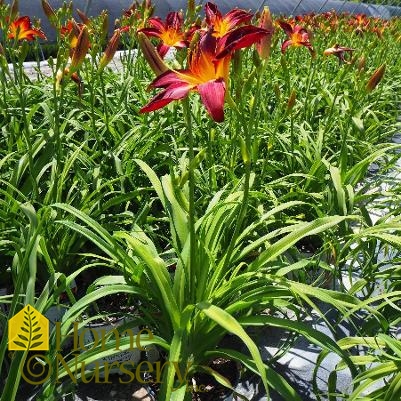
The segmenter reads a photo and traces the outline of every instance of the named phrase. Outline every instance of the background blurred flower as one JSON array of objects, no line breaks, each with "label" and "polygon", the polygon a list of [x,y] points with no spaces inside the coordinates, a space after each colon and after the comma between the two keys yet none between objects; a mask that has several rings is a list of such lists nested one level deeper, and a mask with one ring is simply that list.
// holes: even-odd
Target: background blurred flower
[{"label": "background blurred flower", "polygon": [[288,39],[283,42],[281,49],[282,53],[285,53],[288,47],[292,46],[296,47],[305,46],[310,52],[313,58],[315,56],[315,52],[313,47],[310,41],[310,37],[309,33],[306,29],[299,25],[292,26],[288,23],[284,21],[278,21],[278,23],[287,35]]},{"label": "background blurred flower", "polygon": [[253,14],[240,9],[233,9],[223,16],[214,3],[207,2],[205,6],[206,19],[206,23],[209,28],[213,28],[213,36],[220,38],[227,34],[229,32],[238,27],[242,24],[247,24],[251,21]]},{"label": "background blurred flower", "polygon": [[341,46],[337,44],[336,44],[332,47],[327,49],[322,53],[326,56],[331,55],[338,57],[340,63],[345,63],[350,64],[351,62],[350,60],[346,60],[345,57],[346,54],[349,54],[350,58],[352,56],[352,52],[356,49],[353,49],[346,47]]},{"label": "background blurred flower", "polygon": [[8,33],[7,35],[9,39],[33,41],[36,37],[43,39],[47,39],[44,33],[41,29],[33,28],[29,16],[24,16],[18,18],[12,22],[9,26]]},{"label": "background blurred flower", "polygon": [[188,35],[183,30],[183,18],[181,13],[177,12],[171,12],[167,15],[165,23],[158,17],[154,17],[147,20],[150,27],[141,29],[138,31],[143,33],[150,37],[155,37],[160,39],[161,41],[157,48],[160,55],[163,58],[171,47],[180,48],[184,48],[188,46]]}]

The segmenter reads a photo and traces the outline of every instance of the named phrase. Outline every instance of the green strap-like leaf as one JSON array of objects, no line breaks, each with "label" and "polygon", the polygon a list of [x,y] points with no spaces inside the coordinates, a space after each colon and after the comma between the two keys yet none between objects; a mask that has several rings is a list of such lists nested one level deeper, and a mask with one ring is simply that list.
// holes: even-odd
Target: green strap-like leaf
[{"label": "green strap-like leaf", "polygon": [[268,393],[268,383],[265,369],[258,347],[245,331],[239,322],[227,312],[220,308],[207,302],[202,302],[197,304],[197,307],[207,316],[229,332],[239,337],[247,347],[253,359],[261,377],[267,393]]}]

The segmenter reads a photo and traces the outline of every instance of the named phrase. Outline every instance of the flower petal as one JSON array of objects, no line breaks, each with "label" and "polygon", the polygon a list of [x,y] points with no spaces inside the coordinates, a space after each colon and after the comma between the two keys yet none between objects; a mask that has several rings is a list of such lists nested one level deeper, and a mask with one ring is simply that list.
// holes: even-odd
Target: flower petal
[{"label": "flower petal", "polygon": [[219,50],[216,56],[216,59],[220,59],[226,56],[236,50],[250,46],[259,41],[270,33],[270,31],[262,28],[257,27],[250,25],[246,25],[248,26],[243,26],[232,31],[223,36],[219,42]]},{"label": "flower petal", "polygon": [[230,29],[236,28],[238,25],[246,23],[247,24],[250,22],[253,16],[252,14],[244,10],[240,9],[234,9],[230,11],[224,16],[224,20],[226,20]]},{"label": "flower petal", "polygon": [[223,79],[219,79],[207,82],[203,84],[198,85],[197,89],[201,97],[201,99],[207,110],[210,116],[217,122],[222,122],[224,119],[224,101],[226,88],[225,83]]},{"label": "flower petal", "polygon": [[293,32],[293,27],[288,23],[284,21],[280,20],[277,21],[277,22],[287,35],[287,36],[291,36]]},{"label": "flower petal", "polygon": [[151,112],[159,109],[165,106],[174,100],[178,100],[184,98],[189,92],[192,88],[192,86],[185,82],[178,82],[171,85],[163,91],[157,95],[146,105],[140,109],[140,113]]},{"label": "flower petal", "polygon": [[161,31],[157,28],[143,28],[138,30],[138,34],[140,32],[146,34],[147,36],[154,37],[160,37],[161,35]]},{"label": "flower petal", "polygon": [[287,48],[293,44],[293,41],[291,40],[285,40],[282,44],[281,48],[281,52],[284,53],[286,52]]},{"label": "flower petal", "polygon": [[158,17],[152,17],[154,18],[149,18],[148,21],[149,25],[154,28],[160,31],[160,32],[165,30],[165,25],[163,21]]},{"label": "flower petal", "polygon": [[221,20],[222,19],[222,15],[215,4],[210,2],[207,2],[205,6],[206,22],[206,24],[210,27],[214,25],[216,20],[216,19]]}]

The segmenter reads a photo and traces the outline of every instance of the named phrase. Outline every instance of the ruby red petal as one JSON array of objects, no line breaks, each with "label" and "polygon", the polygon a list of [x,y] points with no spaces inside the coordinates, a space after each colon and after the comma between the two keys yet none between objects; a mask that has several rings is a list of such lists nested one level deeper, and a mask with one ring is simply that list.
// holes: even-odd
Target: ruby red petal
[{"label": "ruby red petal", "polygon": [[[174,71],[169,70],[160,75],[154,80],[150,86],[156,88],[166,88],[171,85],[176,85],[174,84],[182,83],[180,84],[187,83]],[[177,72],[181,72],[185,73],[187,71],[185,70],[181,70]]]},{"label": "ruby red petal", "polygon": [[225,34],[219,43],[219,50],[216,56],[216,59],[220,59],[223,58],[232,52],[236,50],[250,46],[259,41],[264,37],[270,33],[270,31],[250,25],[238,28],[233,31]]},{"label": "ruby red petal", "polygon": [[280,26],[288,36],[291,36],[292,32],[293,34],[293,29],[291,25],[288,23],[284,21],[278,20],[280,21],[277,21]]},{"label": "ruby red petal", "polygon": [[153,17],[148,20],[149,25],[152,25],[150,26],[157,29],[160,31],[164,31],[165,29],[165,25],[163,21],[158,17]]},{"label": "ruby red petal", "polygon": [[171,47],[163,43],[161,43],[157,46],[157,50],[161,58],[163,59],[169,50],[170,48]]},{"label": "ruby red petal", "polygon": [[147,36],[156,37],[160,37],[161,33],[161,31],[157,28],[143,28],[137,31],[146,34]]},{"label": "ruby red petal", "polygon": [[288,47],[292,45],[292,40],[287,40],[285,41],[284,41],[281,47],[282,54],[283,53],[285,53]]},{"label": "ruby red petal", "polygon": [[192,86],[187,83],[179,82],[180,83],[173,84],[157,95],[146,105],[140,109],[141,113],[149,112],[157,110],[165,106],[174,100],[178,100],[184,98],[189,92]]},{"label": "ruby red petal", "polygon": [[232,29],[236,27],[241,24],[248,24],[251,20],[253,16],[252,14],[243,10],[239,9],[234,9],[229,12],[224,16],[224,20],[226,20],[227,21],[229,25],[229,29]]},{"label": "ruby red petal", "polygon": [[214,25],[216,19],[222,19],[222,15],[220,11],[218,9],[216,5],[210,2],[207,2],[205,6],[206,22],[206,23],[209,27]]},{"label": "ruby red petal", "polygon": [[201,97],[201,99],[207,110],[210,116],[217,122],[222,122],[224,119],[224,101],[226,88],[225,83],[223,79],[217,79],[219,80],[210,81],[203,84],[198,85],[197,89]]}]

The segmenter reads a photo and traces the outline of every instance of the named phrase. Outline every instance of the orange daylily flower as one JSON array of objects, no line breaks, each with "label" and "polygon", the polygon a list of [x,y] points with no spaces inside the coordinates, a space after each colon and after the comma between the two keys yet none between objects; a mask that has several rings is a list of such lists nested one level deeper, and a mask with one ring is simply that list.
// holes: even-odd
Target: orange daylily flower
[{"label": "orange daylily flower", "polygon": [[288,47],[291,46],[297,47],[301,46],[305,46],[310,52],[313,58],[315,55],[315,51],[310,41],[310,34],[306,29],[299,25],[295,25],[293,26],[288,23],[284,21],[278,21],[278,23],[287,35],[288,39],[283,42],[281,49],[282,53],[285,53]]},{"label": "orange daylily flower", "polygon": [[183,48],[188,47],[189,43],[190,37],[193,32],[183,32],[183,18],[181,13],[177,12],[171,12],[167,15],[165,23],[158,17],[149,18],[148,22],[151,27],[141,29],[137,32],[141,32],[148,36],[160,38],[162,42],[158,45],[157,49],[162,59],[172,47],[179,48]]},{"label": "orange daylily flower", "polygon": [[33,41],[36,37],[43,39],[47,39],[44,33],[41,29],[33,28],[30,20],[29,16],[24,16],[18,18],[12,22],[9,26],[7,35],[9,39]]},{"label": "orange daylily flower", "polygon": [[229,77],[229,67],[233,51],[248,46],[257,42],[265,36],[268,31],[253,26],[254,29],[248,34],[238,30],[231,32],[221,39],[216,38],[213,34],[212,28],[201,38],[199,43],[190,52],[188,58],[188,68],[183,70],[169,70],[160,75],[152,82],[151,87],[156,88],[163,88],[164,90],[153,98],[149,103],[140,110],[141,113],[157,110],[176,100],[184,98],[192,91],[197,91],[200,95],[202,101],[205,106],[208,113],[216,122],[220,122],[224,120],[224,104],[226,89]]},{"label": "orange daylily flower", "polygon": [[242,24],[248,24],[251,20],[253,16],[252,14],[243,10],[239,9],[233,9],[223,16],[214,3],[208,2],[205,4],[206,23],[209,28],[213,28],[213,36],[220,38],[228,33]]},{"label": "orange daylily flower", "polygon": [[350,64],[351,62],[349,59],[348,62],[345,58],[345,54],[349,54],[351,58],[352,54],[352,52],[356,49],[353,49],[346,47],[341,46],[337,44],[336,44],[332,47],[327,49],[322,53],[326,56],[329,55],[333,55],[338,57],[339,58],[339,62],[342,63]]}]

